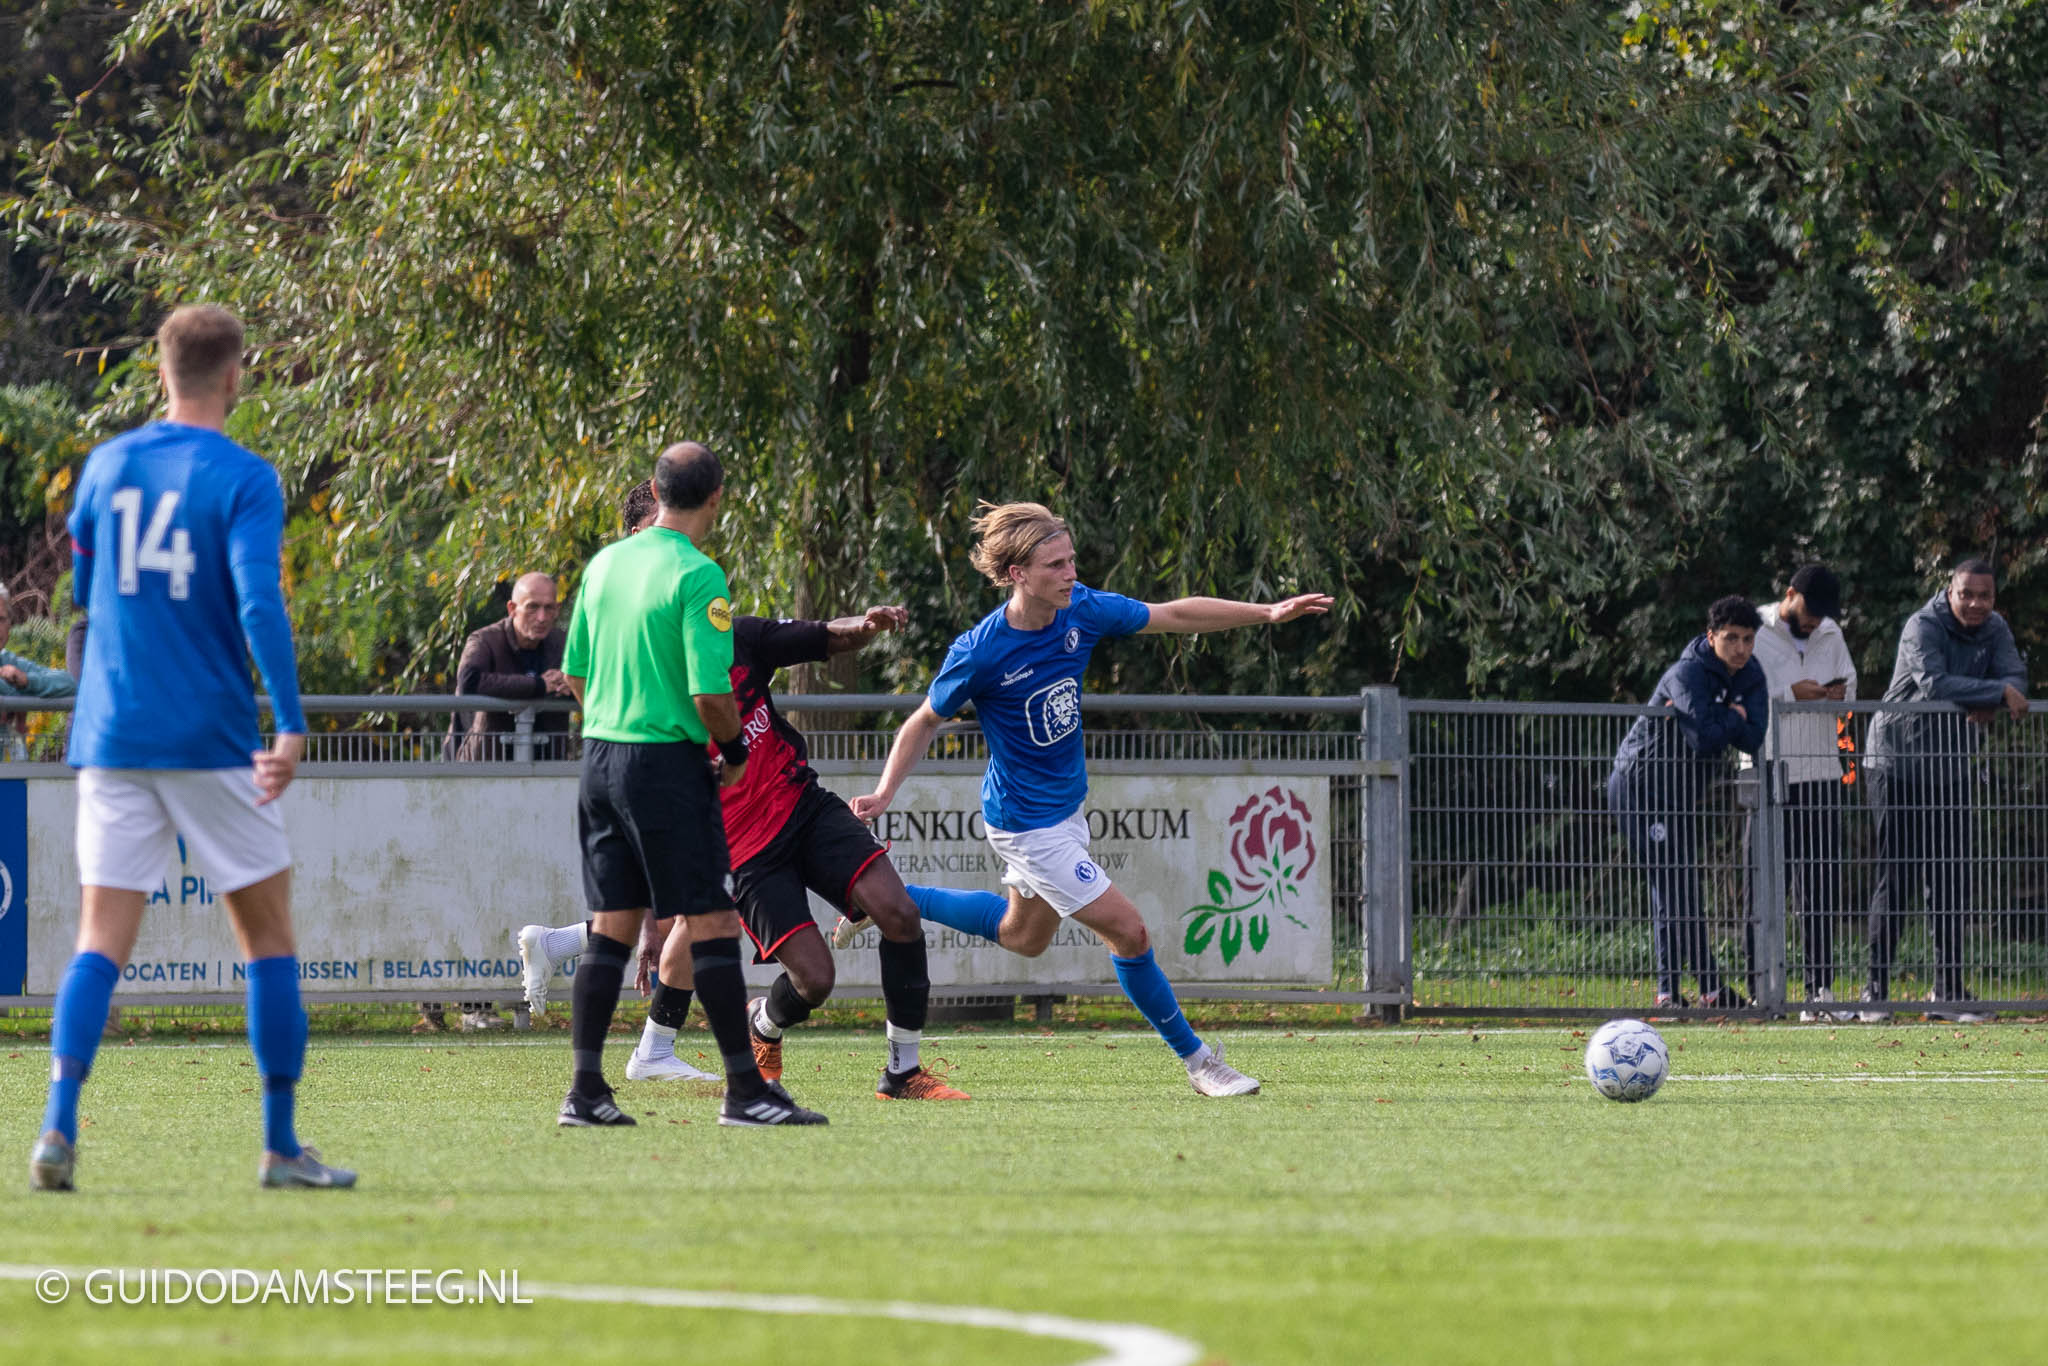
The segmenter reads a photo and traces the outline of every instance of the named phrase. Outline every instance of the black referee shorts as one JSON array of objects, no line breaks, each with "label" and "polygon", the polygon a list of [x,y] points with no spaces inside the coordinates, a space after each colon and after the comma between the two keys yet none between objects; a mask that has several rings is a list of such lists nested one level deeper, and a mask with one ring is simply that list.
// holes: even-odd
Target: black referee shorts
[{"label": "black referee shorts", "polygon": [[711,914],[735,909],[721,802],[704,747],[690,742],[640,744],[589,739],[584,744],[579,794],[578,817],[587,905],[592,912],[652,908],[657,918]]}]

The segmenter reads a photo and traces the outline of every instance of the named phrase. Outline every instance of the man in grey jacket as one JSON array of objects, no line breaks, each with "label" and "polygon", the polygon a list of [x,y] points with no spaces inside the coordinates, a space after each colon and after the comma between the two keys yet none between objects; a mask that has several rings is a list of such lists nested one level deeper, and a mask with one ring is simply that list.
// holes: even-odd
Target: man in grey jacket
[{"label": "man in grey jacket", "polygon": [[[1900,636],[1893,676],[1884,701],[1945,701],[1955,705],[1954,713],[1883,713],[1871,724],[1864,767],[1876,838],[1878,870],[1869,913],[1870,972],[1865,1001],[1886,999],[1906,900],[1916,887],[1924,893],[1936,961],[1931,1001],[1955,1003],[1952,1009],[1929,1012],[1935,1017],[1975,1023],[1990,1017],[1967,1009],[1962,970],[1963,917],[1968,904],[1971,827],[1970,762],[1986,729],[2002,711],[2017,720],[2028,713],[2026,670],[2006,621],[1994,611],[1995,581],[1991,564],[1973,557],[1956,566],[1945,589],[1909,618]],[[1873,1022],[1887,1018],[1883,1010],[1866,1009],[1861,1018]]]}]

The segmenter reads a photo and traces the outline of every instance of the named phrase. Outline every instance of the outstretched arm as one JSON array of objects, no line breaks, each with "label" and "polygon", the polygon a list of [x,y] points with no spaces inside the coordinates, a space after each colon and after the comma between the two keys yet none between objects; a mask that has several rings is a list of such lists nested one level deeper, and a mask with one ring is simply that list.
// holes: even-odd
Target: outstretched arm
[{"label": "outstretched arm", "polygon": [[869,607],[862,616],[833,619],[827,623],[829,653],[834,655],[860,650],[882,632],[903,629],[907,624],[908,610],[900,605]]},{"label": "outstretched arm", "polygon": [[1158,604],[1148,604],[1150,619],[1138,634],[1177,633],[1196,633],[1255,625],[1277,625],[1304,615],[1327,613],[1333,601],[1329,594],[1311,593],[1294,596],[1279,603],[1263,604],[1203,597],[1189,597]]},{"label": "outstretched arm", "polygon": [[926,699],[898,730],[875,792],[854,798],[849,804],[856,817],[867,820],[886,811],[902,783],[921,760],[942,721]]}]

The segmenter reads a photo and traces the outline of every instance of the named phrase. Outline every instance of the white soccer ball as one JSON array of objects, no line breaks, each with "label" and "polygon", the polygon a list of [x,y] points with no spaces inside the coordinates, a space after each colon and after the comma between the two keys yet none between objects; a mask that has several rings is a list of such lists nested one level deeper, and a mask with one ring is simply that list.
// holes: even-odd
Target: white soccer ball
[{"label": "white soccer ball", "polygon": [[1585,1070],[1594,1089],[1609,1099],[1626,1102],[1644,1101],[1656,1093],[1669,1073],[1669,1050],[1658,1032],[1646,1022],[1633,1019],[1614,1019],[1601,1026],[1590,1039],[1585,1056]]}]

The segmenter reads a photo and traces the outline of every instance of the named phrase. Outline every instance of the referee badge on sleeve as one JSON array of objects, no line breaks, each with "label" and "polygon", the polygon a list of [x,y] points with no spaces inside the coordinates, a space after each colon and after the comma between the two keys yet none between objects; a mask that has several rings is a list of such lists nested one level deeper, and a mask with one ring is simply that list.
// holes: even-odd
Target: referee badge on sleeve
[{"label": "referee badge on sleeve", "polygon": [[712,626],[720,632],[730,631],[732,623],[730,605],[727,599],[721,596],[713,599],[707,608],[707,618]]}]

